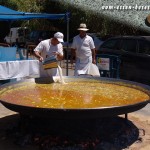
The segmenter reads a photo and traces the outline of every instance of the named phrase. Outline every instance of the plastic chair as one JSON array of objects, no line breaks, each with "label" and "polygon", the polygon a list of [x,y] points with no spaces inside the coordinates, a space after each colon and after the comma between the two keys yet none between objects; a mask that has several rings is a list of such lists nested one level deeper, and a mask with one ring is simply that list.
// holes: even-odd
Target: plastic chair
[{"label": "plastic chair", "polygon": [[33,50],[35,49],[37,45],[33,44],[29,45],[27,47],[27,58],[30,53],[30,56],[34,54]]},{"label": "plastic chair", "polygon": [[120,78],[120,65],[121,61],[120,57],[115,55],[101,54],[97,54],[96,57],[96,63],[99,69],[101,77],[105,77],[116,78]]}]

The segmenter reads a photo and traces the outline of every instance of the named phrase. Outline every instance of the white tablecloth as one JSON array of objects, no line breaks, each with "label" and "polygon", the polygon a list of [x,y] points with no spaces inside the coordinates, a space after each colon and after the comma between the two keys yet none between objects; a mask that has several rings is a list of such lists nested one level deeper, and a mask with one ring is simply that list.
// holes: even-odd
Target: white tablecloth
[{"label": "white tablecloth", "polygon": [[39,69],[39,61],[37,60],[19,60],[15,61],[10,61],[0,62],[0,80],[12,79],[17,78],[26,78],[24,77],[31,78],[35,78],[40,76]]}]

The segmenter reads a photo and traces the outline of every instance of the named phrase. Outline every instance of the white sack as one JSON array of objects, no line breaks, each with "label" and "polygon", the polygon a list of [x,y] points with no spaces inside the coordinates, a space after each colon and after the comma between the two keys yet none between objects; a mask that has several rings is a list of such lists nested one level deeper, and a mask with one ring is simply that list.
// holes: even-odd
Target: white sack
[{"label": "white sack", "polygon": [[91,63],[88,70],[88,74],[93,75],[91,76],[96,76],[100,77],[100,73],[98,68],[97,65],[92,63],[92,65]]}]

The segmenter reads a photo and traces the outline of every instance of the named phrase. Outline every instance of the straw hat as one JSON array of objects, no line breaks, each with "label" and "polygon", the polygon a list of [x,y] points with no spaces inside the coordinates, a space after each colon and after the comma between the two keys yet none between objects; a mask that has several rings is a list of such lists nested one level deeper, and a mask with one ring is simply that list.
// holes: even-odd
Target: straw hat
[{"label": "straw hat", "polygon": [[77,30],[88,31],[90,29],[87,29],[86,24],[83,23],[82,22]]},{"label": "straw hat", "polygon": [[145,23],[149,28],[150,26],[150,14],[146,17],[145,22]]}]

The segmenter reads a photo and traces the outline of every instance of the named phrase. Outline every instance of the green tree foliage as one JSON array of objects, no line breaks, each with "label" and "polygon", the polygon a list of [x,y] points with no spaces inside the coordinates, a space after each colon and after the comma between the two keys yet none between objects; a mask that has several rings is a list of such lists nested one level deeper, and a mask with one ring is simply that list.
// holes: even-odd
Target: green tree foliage
[{"label": "green tree foliage", "polygon": [[[74,35],[78,34],[77,27],[78,29],[79,24],[83,22],[87,24],[88,28],[90,29],[89,32],[96,32],[101,33],[99,34],[103,36],[108,35],[147,35],[148,33],[134,27],[117,21],[102,15],[97,12],[97,13],[90,11],[84,10],[79,8],[74,5],[73,6],[63,1],[59,0],[0,0],[0,4],[13,9],[16,10],[28,12],[32,12],[51,13],[63,13],[70,12],[70,32],[70,37],[68,38],[72,38]],[[66,36],[66,21],[62,20],[52,20],[42,19],[42,21],[39,19],[33,19],[35,20],[26,21],[22,21],[14,22],[13,25],[30,26],[31,29],[50,30],[56,30],[62,31]]]},{"label": "green tree foliage", "polygon": [[[42,11],[43,8],[37,0],[12,0],[10,1],[16,5],[16,9],[15,10],[26,12],[34,12],[38,13]],[[39,21],[36,19],[29,21],[21,21],[21,26],[28,26],[32,29],[37,28],[41,28],[43,26],[40,21]]]}]

